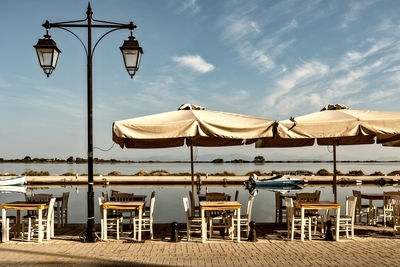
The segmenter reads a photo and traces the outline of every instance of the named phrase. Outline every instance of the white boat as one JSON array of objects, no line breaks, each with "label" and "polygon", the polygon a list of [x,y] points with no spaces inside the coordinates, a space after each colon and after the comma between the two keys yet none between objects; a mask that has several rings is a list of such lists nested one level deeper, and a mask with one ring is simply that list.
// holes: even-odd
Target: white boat
[{"label": "white boat", "polygon": [[9,177],[0,179],[0,186],[9,186],[14,185],[12,186],[20,185],[24,185],[26,182],[26,176],[24,175],[20,175],[22,176],[13,177]]},{"label": "white boat", "polygon": [[299,184],[303,184],[305,182],[301,179],[293,178],[287,176],[283,176],[279,175],[271,178],[259,180],[257,176],[258,175],[252,174],[247,181],[244,182],[245,186],[249,188],[280,188],[293,187],[297,187]]}]

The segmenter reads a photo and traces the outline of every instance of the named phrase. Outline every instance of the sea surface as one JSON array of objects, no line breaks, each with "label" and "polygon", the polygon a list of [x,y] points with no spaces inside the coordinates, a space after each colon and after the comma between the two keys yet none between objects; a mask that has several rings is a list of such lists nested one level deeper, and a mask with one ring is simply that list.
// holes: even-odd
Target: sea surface
[{"label": "sea surface", "polygon": [[[174,221],[181,223],[185,222],[185,214],[183,204],[183,197],[189,197],[190,186],[181,186],[172,185],[168,186],[140,186],[126,187],[118,186],[105,188],[100,186],[95,186],[95,213],[96,223],[100,222],[98,198],[102,192],[107,192],[110,194],[111,189],[117,189],[123,192],[128,192],[143,195],[147,195],[147,202],[150,198],[151,192],[155,190],[156,196],[154,218],[154,223],[170,223]],[[61,196],[63,192],[70,192],[69,205],[69,223],[87,223],[87,187],[83,186],[79,187],[65,187],[57,186],[54,187],[27,188],[27,194],[48,193],[53,194],[53,196]],[[267,190],[259,190],[254,201],[252,213],[252,220],[259,222],[275,222],[275,192]],[[367,185],[363,185],[357,186],[350,186],[338,187],[338,201],[343,204],[346,196],[352,195],[352,190],[355,189],[367,193],[381,193],[384,191],[396,191],[400,190],[400,186],[388,186],[382,187]],[[230,187],[214,186],[201,188],[201,193],[210,192],[225,192],[233,197],[236,190],[239,190],[239,197],[238,201],[242,203],[241,213],[245,215],[247,203],[250,193],[242,185]],[[316,190],[321,190],[321,200],[326,200],[333,201],[332,187],[329,185],[324,186],[315,186],[305,187],[300,192],[313,192]],[[0,193],[0,203],[5,203],[25,199],[24,193]],[[374,205],[382,206],[382,200],[376,200]],[[15,211],[10,211],[6,214],[15,214]],[[296,190],[288,193],[295,193],[300,191]],[[368,204],[366,200],[363,201]]]},{"label": "sea surface", "polygon": [[[220,173],[225,171],[232,172],[238,175],[244,175],[249,172],[254,171],[266,172],[277,171],[286,171],[305,170],[315,172],[321,169],[326,169],[332,172],[333,164],[328,162],[324,163],[266,163],[262,164],[246,163],[194,163],[194,171],[211,174],[216,173]],[[115,163],[94,164],[94,173],[99,174],[106,175],[112,171],[116,171],[126,175],[132,175],[142,170],[149,172],[159,170],[164,170],[170,173],[175,173],[190,172],[190,163]],[[88,173],[86,164],[49,163],[40,164],[38,163],[0,163],[0,174],[9,173],[21,174],[26,171],[32,170],[39,171],[48,171],[52,175],[60,175],[66,173],[83,174]],[[337,162],[337,169],[343,173],[347,173],[353,170],[361,170],[367,175],[376,171],[380,171],[385,174],[395,170],[400,170],[400,162],[386,163],[388,162],[367,162],[349,163]]]}]

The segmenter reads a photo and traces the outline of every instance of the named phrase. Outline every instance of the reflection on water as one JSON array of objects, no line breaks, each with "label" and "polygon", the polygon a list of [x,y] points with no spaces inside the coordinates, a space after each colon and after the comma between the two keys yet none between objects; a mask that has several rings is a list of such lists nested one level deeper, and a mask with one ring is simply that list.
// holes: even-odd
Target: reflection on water
[{"label": "reflection on water", "polygon": [[[121,191],[143,195],[147,195],[147,199],[150,199],[150,195],[152,191],[156,191],[156,198],[154,216],[155,223],[169,223],[175,221],[181,223],[186,222],[182,199],[184,197],[189,197],[188,193],[192,186],[172,185],[155,186],[153,185],[142,185],[140,186],[112,186],[106,188],[98,186],[95,187],[95,212],[96,222],[99,223],[99,214],[98,197],[101,196],[101,192],[109,191],[114,188]],[[61,196],[63,192],[70,191],[69,208],[69,223],[86,223],[87,219],[87,187],[83,186],[77,187],[71,187],[51,186],[42,188],[36,187],[27,187],[26,192],[29,194],[46,193],[50,193],[56,196]],[[253,206],[252,219],[258,222],[275,222],[275,196],[273,191],[260,189],[255,197]],[[370,185],[365,185],[359,186],[354,185],[350,186],[338,187],[338,201],[343,204],[346,196],[352,195],[352,190],[356,189],[366,193],[383,193],[383,191],[396,191],[400,190],[400,186],[389,186],[381,187]],[[239,200],[242,204],[242,215],[246,212],[246,206],[247,200],[250,194],[244,187],[239,185],[223,187],[222,185],[201,187],[201,192],[224,192],[233,196],[236,190],[239,190]],[[321,190],[321,200],[333,201],[332,187],[328,185],[324,186],[319,185],[311,186],[303,187],[302,192],[313,192],[316,190]],[[25,199],[23,193],[0,193],[0,203],[5,203]]]}]

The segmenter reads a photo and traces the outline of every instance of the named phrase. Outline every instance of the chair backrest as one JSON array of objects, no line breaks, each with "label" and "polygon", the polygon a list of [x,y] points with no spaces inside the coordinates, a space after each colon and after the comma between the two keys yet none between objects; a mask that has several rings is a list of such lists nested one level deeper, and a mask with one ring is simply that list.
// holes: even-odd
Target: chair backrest
[{"label": "chair backrest", "polygon": [[186,220],[189,221],[190,216],[189,205],[188,198],[184,197],[183,200],[184,208],[186,216]]},{"label": "chair backrest", "polygon": [[120,190],[115,189],[111,189],[111,196],[114,196],[114,194],[119,193],[120,193]]},{"label": "chair backrest", "polygon": [[247,203],[247,214],[248,220],[250,223],[251,219],[252,208],[254,200],[254,196],[250,196]]},{"label": "chair backrest", "polygon": [[153,217],[154,208],[155,200],[155,192],[153,191],[151,195],[150,205],[149,209],[150,207],[149,215],[151,221]]},{"label": "chair backrest", "polygon": [[282,202],[281,193],[280,191],[275,191],[275,199],[276,209],[278,209],[282,206]]},{"label": "chair backrest", "polygon": [[393,212],[393,216],[396,217],[400,218],[400,195],[396,195],[392,197]]},{"label": "chair backrest", "polygon": [[112,200],[120,202],[134,201],[134,194],[132,193],[114,193],[114,194],[111,198]]},{"label": "chair backrest", "polygon": [[54,206],[56,198],[51,198],[49,204],[47,211],[47,216],[46,221],[48,222],[46,222],[48,226],[49,226],[53,216],[54,210]]},{"label": "chair backrest", "polygon": [[207,193],[206,196],[206,201],[224,201],[226,200],[226,196],[225,193]]},{"label": "chair backrest", "polygon": [[[50,199],[51,199],[51,195],[47,194],[34,194],[36,195],[28,196],[26,195],[25,197],[27,202],[30,203],[49,203]],[[36,210],[27,210],[27,214],[31,216],[35,216],[38,215],[38,211]],[[45,211],[45,214],[47,214],[47,211]]]},{"label": "chair backrest", "polygon": [[353,196],[348,196],[346,197],[345,208],[345,215],[354,218],[355,214],[356,207],[357,201],[357,197]]},{"label": "chair backrest", "polygon": [[64,211],[68,209],[68,203],[70,192],[63,192],[62,198],[63,196],[62,205],[62,210]]},{"label": "chair backrest", "polygon": [[102,206],[105,201],[104,202],[104,197],[99,197],[98,200],[99,201],[100,215],[101,219],[103,219],[103,206]]},{"label": "chair backrest", "polygon": [[[193,193],[190,189],[189,194],[189,195],[191,206],[193,202],[194,203],[195,203],[195,199],[194,198]],[[194,207],[190,207],[193,209],[194,209]]]},{"label": "chair backrest", "polygon": [[102,192],[102,196],[105,202],[109,201],[108,192]]},{"label": "chair backrest", "polygon": [[357,190],[352,190],[353,194],[353,196],[355,196],[357,198],[356,203],[356,209],[361,210],[362,204],[361,195],[361,191]]},{"label": "chair backrest", "polygon": [[391,209],[392,207],[392,200],[393,196],[397,196],[398,194],[400,197],[400,192],[396,191],[391,191],[387,192],[383,192],[383,205],[385,208],[386,209]]},{"label": "chair backrest", "polygon": [[234,200],[237,201],[238,201],[239,191],[240,190],[236,190],[235,195],[235,196]]},{"label": "chair backrest", "polygon": [[287,213],[286,217],[292,219],[294,217],[295,213],[294,207],[293,204],[293,199],[291,198],[285,197],[286,215]]},{"label": "chair backrest", "polygon": [[314,194],[315,193],[317,197],[318,202],[320,199],[321,191],[319,190],[315,190]]},{"label": "chair backrest", "polygon": [[319,200],[319,196],[315,193],[296,193],[296,201],[301,202],[318,202]]}]

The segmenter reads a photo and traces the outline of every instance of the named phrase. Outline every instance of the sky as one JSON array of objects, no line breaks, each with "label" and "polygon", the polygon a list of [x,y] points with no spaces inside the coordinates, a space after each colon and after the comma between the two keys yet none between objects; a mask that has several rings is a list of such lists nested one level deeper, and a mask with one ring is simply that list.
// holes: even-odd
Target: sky
[{"label": "sky", "polygon": [[[129,30],[120,30],[107,35],[97,46],[93,60],[93,87],[94,147],[111,150],[104,152],[95,148],[94,157],[139,160],[151,159],[166,160],[189,160],[188,147],[162,149],[122,149],[116,145],[112,147],[112,125],[114,121],[175,110],[183,103],[197,104],[212,110],[240,113],[277,120],[282,120],[318,111],[327,104],[342,103],[353,109],[399,111],[400,85],[400,2],[395,0],[379,1],[368,0],[358,1],[325,1],[203,0],[92,0],[93,18],[124,23],[134,22],[137,26],[134,34],[144,51],[139,71],[132,80],[126,72],[119,47],[129,35]],[[86,57],[83,47],[73,35],[60,29],[51,29],[50,34],[61,51],[56,70],[48,79],[40,68],[33,45],[46,33],[42,25],[45,20],[55,22],[84,19],[88,1],[74,0],[67,1],[53,0],[1,0],[0,5],[0,110],[1,114],[0,145],[0,158],[21,158],[25,156],[53,158],[87,157]],[[238,158],[252,159],[257,155],[263,155],[267,160],[320,159],[328,160],[332,158],[331,148],[317,146],[305,148],[255,149],[253,144],[245,146],[217,148],[196,148],[196,159],[200,160],[221,157],[227,160]],[[384,148],[379,145],[338,147],[338,160],[400,160],[399,148]],[[73,30],[86,44],[86,33],[82,28]],[[96,28],[92,39],[97,40],[106,31]]]}]

